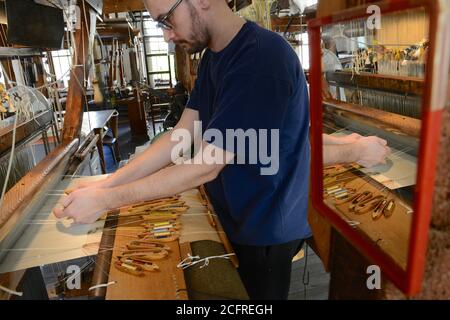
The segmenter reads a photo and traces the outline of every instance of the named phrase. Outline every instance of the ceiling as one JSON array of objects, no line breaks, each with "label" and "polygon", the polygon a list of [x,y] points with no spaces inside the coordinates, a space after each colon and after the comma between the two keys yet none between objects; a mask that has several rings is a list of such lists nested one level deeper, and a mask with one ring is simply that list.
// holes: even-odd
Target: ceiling
[{"label": "ceiling", "polygon": [[106,14],[123,12],[138,11],[146,11],[143,0],[104,0],[103,9],[103,13]]}]

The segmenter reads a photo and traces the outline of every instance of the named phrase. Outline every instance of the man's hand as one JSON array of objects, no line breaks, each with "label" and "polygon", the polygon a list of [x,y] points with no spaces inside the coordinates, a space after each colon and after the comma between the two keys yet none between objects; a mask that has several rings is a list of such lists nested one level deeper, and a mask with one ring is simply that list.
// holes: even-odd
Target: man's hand
[{"label": "man's hand", "polygon": [[94,181],[85,181],[87,180],[77,182],[75,185],[69,188],[64,191],[67,195],[77,190],[87,188],[106,188],[110,187],[108,177],[107,177]]},{"label": "man's hand", "polygon": [[358,139],[353,143],[355,147],[357,155],[357,163],[362,166],[369,168],[376,165],[381,163],[385,164],[385,157],[390,153],[390,149],[387,145],[387,141],[374,136],[368,137],[362,137]]},{"label": "man's hand", "polygon": [[88,188],[79,189],[72,192],[68,195],[62,198],[53,211],[54,215],[58,218],[63,218],[65,217],[73,219],[75,223],[81,223],[88,224],[93,223],[105,212],[109,210],[109,196],[108,189],[90,187]]}]

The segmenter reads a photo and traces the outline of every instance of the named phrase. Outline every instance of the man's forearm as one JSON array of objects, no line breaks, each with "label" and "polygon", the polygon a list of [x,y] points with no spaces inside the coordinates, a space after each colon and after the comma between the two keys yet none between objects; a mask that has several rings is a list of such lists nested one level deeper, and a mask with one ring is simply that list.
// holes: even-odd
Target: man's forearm
[{"label": "man's forearm", "polygon": [[109,177],[104,185],[107,187],[112,187],[128,183],[140,179],[157,171],[171,163],[172,159],[172,149],[180,142],[171,140],[171,135],[179,129],[187,130],[189,132],[192,140],[194,132],[194,123],[198,118],[198,111],[186,108],[183,113],[180,120],[172,131],[168,132],[162,136],[146,149],[143,153],[139,155],[128,164]]},{"label": "man's forearm", "polygon": [[339,141],[339,138],[326,134],[324,134],[322,135],[323,143],[324,145],[328,145],[341,144]]},{"label": "man's forearm", "polygon": [[323,146],[323,160],[325,166],[334,164],[347,163],[352,163],[358,161],[358,157],[357,150],[353,144],[337,145],[329,144]]},{"label": "man's forearm", "polygon": [[171,196],[196,187],[214,179],[222,167],[191,164],[181,164],[165,168],[153,174],[133,182],[124,185],[120,185],[111,189],[111,209],[121,207],[132,204],[164,197]]},{"label": "man's forearm", "polygon": [[107,186],[112,187],[125,184],[132,181],[140,179],[155,172],[171,163],[171,149],[177,143],[170,141],[170,131],[164,135],[153,144],[122,168],[118,170],[107,179]]}]

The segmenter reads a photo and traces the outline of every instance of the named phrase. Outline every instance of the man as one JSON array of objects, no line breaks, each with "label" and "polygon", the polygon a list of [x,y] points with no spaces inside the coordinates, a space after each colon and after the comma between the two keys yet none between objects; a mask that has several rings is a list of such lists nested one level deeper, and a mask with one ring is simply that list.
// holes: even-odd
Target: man
[{"label": "man", "polygon": [[[322,60],[323,84],[323,90],[324,98],[331,99],[338,99],[337,88],[334,86],[328,86],[325,75],[328,72],[332,72],[340,70],[344,70],[343,69],[342,65],[337,55],[336,44],[332,37],[322,37],[323,44],[322,51]],[[344,88],[339,88],[339,96],[341,101],[346,101],[345,92]]]},{"label": "man", "polygon": [[[279,165],[276,173],[268,175],[261,174],[264,163],[229,164],[237,157],[249,158],[248,154],[241,155],[233,148],[223,147],[218,138],[202,140],[202,151],[195,155],[193,164],[187,162],[168,167],[171,162],[171,150],[177,145],[168,133],[160,138],[143,153],[105,180],[88,185],[84,184],[65,198],[55,212],[56,217],[71,217],[77,222],[90,223],[106,210],[138,202],[172,195],[205,184],[210,198],[239,259],[239,272],[250,297],[254,299],[287,299],[289,289],[292,258],[301,247],[304,239],[312,236],[307,221],[309,161],[310,155],[308,137],[309,123],[307,86],[298,58],[287,42],[279,36],[233,14],[224,0],[146,0],[146,6],[151,15],[163,29],[166,41],[172,41],[190,53],[199,52],[206,48],[199,70],[196,84],[183,115],[173,132],[184,128],[194,137],[194,121],[201,120],[203,131],[212,130],[226,137],[227,129],[258,130],[267,129],[280,139],[264,147],[277,154]],[[359,161],[360,153],[370,150],[379,157],[386,149],[378,141],[374,142],[362,137],[354,138],[350,143],[343,145],[345,151],[333,150],[329,155],[332,161]],[[205,152],[223,155],[219,164],[200,161]]]}]

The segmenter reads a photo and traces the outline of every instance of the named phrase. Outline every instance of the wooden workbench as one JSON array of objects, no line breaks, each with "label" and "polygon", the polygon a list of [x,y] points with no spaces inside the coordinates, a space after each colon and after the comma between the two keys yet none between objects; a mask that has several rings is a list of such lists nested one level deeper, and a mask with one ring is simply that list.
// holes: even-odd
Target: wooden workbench
[{"label": "wooden workbench", "polygon": [[[129,242],[143,230],[139,227],[142,220],[130,217],[115,219],[111,218],[118,212],[111,213],[107,220],[96,261],[96,266],[92,282],[92,286],[115,282],[107,287],[98,288],[91,291],[90,298],[95,299],[120,300],[183,300],[188,299],[189,288],[186,284],[185,274],[183,270],[177,267],[178,263],[184,259],[190,254],[194,255],[191,248],[191,243],[197,246],[203,241],[207,243],[213,243],[222,247],[223,253],[229,253],[232,249],[214,213],[211,209],[209,201],[204,198],[204,194],[198,190],[194,189],[181,195],[182,199],[190,206],[189,210],[181,215],[180,220],[182,224],[181,235],[179,239],[164,244],[170,247],[169,256],[161,260],[155,260],[160,270],[153,272],[145,272],[143,278],[118,270],[113,264],[116,258]],[[235,290],[223,289],[229,298],[246,299],[246,294],[236,270],[237,260],[233,257],[229,260],[220,259],[211,262],[207,273],[197,269],[207,277],[200,280],[206,283],[217,282],[220,288],[220,281],[232,282]],[[216,273],[212,270],[215,266],[227,271],[228,275]],[[202,295],[212,297],[214,293],[207,292]],[[205,252],[202,258],[212,255]],[[196,228],[200,224],[204,226],[200,229]],[[188,269],[191,275],[195,270]],[[223,296],[223,291],[216,294]],[[196,288],[201,287],[201,283]],[[123,208],[121,213],[125,212]]]}]

